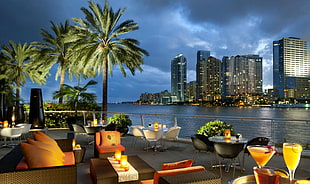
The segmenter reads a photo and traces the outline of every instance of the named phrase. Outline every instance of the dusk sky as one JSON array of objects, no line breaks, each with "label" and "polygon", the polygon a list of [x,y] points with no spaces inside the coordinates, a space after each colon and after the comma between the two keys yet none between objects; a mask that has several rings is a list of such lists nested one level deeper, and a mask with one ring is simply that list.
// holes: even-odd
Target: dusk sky
[{"label": "dusk sky", "polygon": [[[128,71],[126,79],[122,76],[117,67],[114,68],[113,75],[109,77],[108,102],[135,101],[139,99],[140,94],[145,92],[154,93],[166,90],[171,91],[170,82],[170,62],[178,54],[183,54],[187,59],[187,82],[196,80],[196,54],[198,50],[210,50],[211,55],[221,60],[223,56],[231,56],[251,54],[257,54],[263,57],[263,81],[264,89],[272,89],[272,42],[286,37],[296,37],[306,40],[310,40],[310,0],[304,0],[216,0],[109,0],[110,5],[115,10],[126,8],[120,22],[131,19],[138,23],[140,29],[125,35],[126,37],[137,39],[141,43],[140,47],[148,51],[151,55],[144,58],[143,73],[137,72],[134,77]],[[57,24],[70,20],[73,25],[72,17],[85,18],[80,7],[88,7],[88,1],[84,0],[0,0],[0,45],[7,45],[10,39],[17,43],[29,43],[33,41],[42,41],[39,30],[43,28],[51,32],[50,28],[50,20]],[[28,102],[31,88],[42,88],[44,101],[52,100],[52,93],[59,89],[59,80],[55,80],[55,70],[53,69],[46,85],[39,86],[29,81],[22,89],[22,97]],[[96,93],[98,102],[101,102],[101,76],[94,79],[99,83],[94,87],[88,91]],[[71,81],[67,78],[65,83],[73,86],[78,84],[77,80]],[[103,8],[104,0],[97,1]],[[83,85],[91,79],[79,82]]]}]

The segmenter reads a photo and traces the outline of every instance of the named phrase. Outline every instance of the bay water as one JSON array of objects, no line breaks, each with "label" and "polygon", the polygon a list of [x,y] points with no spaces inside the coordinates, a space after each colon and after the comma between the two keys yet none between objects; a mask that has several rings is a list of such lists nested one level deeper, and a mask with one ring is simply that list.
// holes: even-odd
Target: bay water
[{"label": "bay water", "polygon": [[[289,142],[297,142],[306,146],[310,145],[310,108],[283,108],[261,107],[212,107],[194,106],[172,105],[146,105],[124,104],[108,104],[108,111],[112,112],[109,116],[115,113],[127,113],[133,122],[133,125],[142,125],[147,126],[151,123],[157,122],[161,124],[165,124],[169,127],[174,126],[176,122],[177,125],[182,127],[179,136],[181,138],[190,138],[191,135],[196,134],[198,129],[207,122],[217,119],[233,125],[235,133],[239,133],[245,138],[250,139],[255,137],[262,136],[270,138],[272,142],[276,143]],[[303,120],[301,121],[293,121],[295,120]]]}]

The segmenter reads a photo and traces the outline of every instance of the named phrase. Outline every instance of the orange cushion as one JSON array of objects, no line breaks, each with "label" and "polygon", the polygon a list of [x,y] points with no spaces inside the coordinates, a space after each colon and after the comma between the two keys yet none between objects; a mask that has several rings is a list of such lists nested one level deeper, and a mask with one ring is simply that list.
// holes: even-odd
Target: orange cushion
[{"label": "orange cushion", "polygon": [[62,151],[57,148],[58,146],[57,147],[53,144],[44,143],[44,142],[37,141],[27,138],[27,141],[28,143],[41,148],[47,150],[48,150],[54,153],[57,158],[58,159],[59,159],[63,160],[64,154]]},{"label": "orange cushion", "polygon": [[17,165],[16,168],[16,170],[23,169],[28,169],[29,167],[25,157],[23,157]]},{"label": "orange cushion", "polygon": [[68,152],[64,152],[65,155],[63,163],[65,165],[74,165],[75,163],[75,161],[74,152],[72,151]]},{"label": "orange cushion", "polygon": [[125,147],[121,145],[116,145],[118,146],[96,146],[97,151],[100,153],[104,153],[115,152],[116,150],[125,151]]},{"label": "orange cushion", "polygon": [[30,144],[22,142],[20,143],[23,154],[26,159],[29,166],[29,168],[35,168],[48,167],[59,166],[63,165],[62,160],[60,160],[56,158],[54,153],[50,151],[46,150]]},{"label": "orange cushion", "polygon": [[168,163],[162,164],[162,170],[176,169],[180,168],[191,167],[193,162],[193,160],[183,160],[185,161],[181,161],[172,163]]},{"label": "orange cushion", "polygon": [[100,146],[115,146],[120,144],[120,133],[117,131],[100,131],[101,137],[101,142]]},{"label": "orange cushion", "polygon": [[162,176],[174,175],[179,174],[194,172],[200,171],[204,171],[206,169],[202,166],[195,166],[191,167],[176,169],[166,170],[156,171],[154,174],[154,184],[158,184],[159,182],[159,178]]},{"label": "orange cushion", "polygon": [[148,179],[150,180],[142,180],[141,179],[140,184],[153,184],[154,182],[154,180],[152,179]]},{"label": "orange cushion", "polygon": [[62,155],[62,157],[65,156],[65,155],[59,147],[56,141],[44,133],[42,132],[37,131],[39,132],[37,132],[33,133],[34,139],[43,143],[49,144],[53,145],[55,149],[58,153]]}]

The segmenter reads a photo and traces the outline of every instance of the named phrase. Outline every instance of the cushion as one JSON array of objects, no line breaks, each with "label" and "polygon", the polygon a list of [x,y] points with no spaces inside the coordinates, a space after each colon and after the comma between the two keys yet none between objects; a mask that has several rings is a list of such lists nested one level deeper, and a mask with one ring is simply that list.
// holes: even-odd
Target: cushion
[{"label": "cushion", "polygon": [[204,171],[206,169],[202,166],[195,166],[191,167],[183,168],[167,170],[156,171],[154,174],[154,184],[158,184],[159,182],[159,178],[163,176],[173,175],[187,173],[200,171]]},{"label": "cushion", "polygon": [[44,133],[38,131],[38,132],[33,133],[34,139],[43,143],[50,144],[54,146],[55,146],[55,148],[57,151],[58,152],[63,156],[65,156],[65,155],[59,147],[56,141]]},{"label": "cushion", "polygon": [[193,160],[183,160],[185,161],[181,161],[172,163],[168,163],[162,164],[162,170],[178,169],[179,168],[191,167],[193,162]]},{"label": "cushion", "polygon": [[125,151],[125,147],[121,145],[116,145],[118,146],[96,146],[97,151],[100,153],[106,153],[115,152],[116,150]]},{"label": "cushion", "polygon": [[75,159],[74,152],[72,151],[70,152],[64,152],[65,155],[63,163],[65,165],[74,165],[75,163]]},{"label": "cushion", "polygon": [[41,148],[47,150],[48,150],[54,153],[57,158],[58,159],[62,159],[63,161],[64,154],[61,150],[57,148],[58,146],[53,145],[55,144],[50,144],[38,141],[36,141],[28,138],[26,139],[28,143]]},{"label": "cushion", "polygon": [[43,149],[39,147],[27,143],[22,142],[20,143],[23,154],[29,166],[29,168],[35,168],[48,167],[59,166],[63,165],[62,160],[60,160],[56,158],[54,153],[48,150]]},{"label": "cushion", "polygon": [[102,131],[100,132],[101,136],[101,142],[100,146],[115,146],[120,144],[120,133],[117,131]]}]

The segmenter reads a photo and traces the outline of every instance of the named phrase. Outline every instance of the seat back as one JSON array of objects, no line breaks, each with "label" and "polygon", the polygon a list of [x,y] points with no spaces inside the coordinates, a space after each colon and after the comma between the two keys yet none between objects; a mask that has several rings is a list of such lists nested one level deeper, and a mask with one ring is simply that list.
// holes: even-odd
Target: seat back
[{"label": "seat back", "polygon": [[32,124],[17,124],[16,127],[22,127],[22,133],[24,133],[24,134],[29,132],[31,128]]},{"label": "seat back", "polygon": [[236,158],[243,149],[244,145],[245,144],[239,143],[233,143],[235,144],[230,143],[220,142],[222,143],[218,142],[213,144],[216,152],[220,157],[225,158],[231,159]]},{"label": "seat back", "polygon": [[191,138],[193,145],[196,150],[203,151],[208,151],[208,146],[201,140],[199,138],[195,136],[191,136]]},{"label": "seat back", "polygon": [[135,126],[131,126],[132,132],[133,135],[137,137],[144,137],[143,132],[141,128]]},{"label": "seat back", "polygon": [[4,137],[11,137],[12,133],[12,128],[4,128],[1,130],[1,134],[0,135]]},{"label": "seat back", "polygon": [[252,145],[268,145],[269,141],[269,138],[265,137],[257,137],[255,138],[254,138],[248,141],[245,147],[244,152],[245,153],[249,154],[249,152],[247,148],[247,146]]},{"label": "seat back", "polygon": [[147,140],[152,140],[156,141],[160,139],[162,137],[163,133],[163,131],[161,130],[156,131],[144,129],[143,132],[146,139]]},{"label": "seat back", "polygon": [[72,124],[74,132],[78,134],[81,133],[79,134],[85,133],[86,133],[86,132],[83,126],[76,124]]},{"label": "seat back", "polygon": [[178,138],[178,137],[181,127],[177,127],[179,126],[175,127],[171,127],[167,132],[165,136],[166,139],[177,140]]}]

